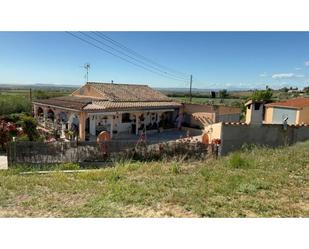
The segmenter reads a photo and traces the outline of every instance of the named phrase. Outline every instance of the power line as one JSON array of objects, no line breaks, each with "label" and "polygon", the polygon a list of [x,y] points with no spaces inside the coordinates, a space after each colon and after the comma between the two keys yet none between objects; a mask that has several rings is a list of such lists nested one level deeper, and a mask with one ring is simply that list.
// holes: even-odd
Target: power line
[{"label": "power line", "polygon": [[116,54],[97,45],[89,41],[74,34],[72,32],[66,31],[67,34],[69,34],[74,37],[92,46],[116,57],[127,62],[150,72],[154,73],[163,77],[169,78],[174,80],[181,81],[185,82],[185,81],[177,79],[174,78],[157,72],[143,66],[139,64],[133,62]]},{"label": "power line", "polygon": [[186,80],[188,79],[177,77],[179,76],[174,76],[174,75],[167,72],[161,70],[156,67],[149,65],[146,64],[142,61],[133,57],[133,56],[128,55],[122,51],[115,48],[95,38],[90,35],[89,35],[84,32],[78,32],[81,34],[103,45],[108,47],[113,50],[127,57],[128,57],[133,60],[146,67],[150,67],[154,70],[155,70],[164,74],[170,74],[171,77],[177,78],[181,80]]},{"label": "power line", "polygon": [[155,65],[160,68],[174,72],[179,75],[182,75],[182,77],[188,77],[191,75],[186,74],[165,66],[154,61],[148,58],[133,50],[118,42],[106,35],[99,32],[92,32],[95,33],[103,39],[115,45],[140,58],[145,61],[147,61],[152,64]]},{"label": "power line", "polygon": [[[124,54],[121,50],[120,52],[131,58],[133,58],[131,56],[126,53],[128,53],[132,54],[134,57],[138,57],[139,59],[134,58],[134,60],[136,60],[143,64],[147,64],[146,65],[164,73],[172,75],[174,77],[182,79],[187,80],[187,78],[183,78],[185,76],[179,74],[180,73],[176,74],[171,72],[167,72],[169,71],[169,69],[158,64],[153,62],[145,57],[132,50],[117,42],[108,37],[104,37],[104,35],[99,33],[100,32],[90,32],[92,33],[98,37],[105,40],[106,41],[113,44],[115,46],[116,46],[125,51],[125,53]],[[184,74],[186,76],[185,77],[189,76]],[[107,46],[105,42],[104,44]],[[148,59],[148,63],[147,61]]]}]

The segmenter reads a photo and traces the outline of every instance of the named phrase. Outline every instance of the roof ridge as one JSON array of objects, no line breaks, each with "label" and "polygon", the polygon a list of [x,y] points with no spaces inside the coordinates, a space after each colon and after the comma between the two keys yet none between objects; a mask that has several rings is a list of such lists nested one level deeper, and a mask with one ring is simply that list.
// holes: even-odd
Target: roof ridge
[{"label": "roof ridge", "polygon": [[145,84],[128,83],[115,83],[99,82],[88,82],[85,84],[95,84],[102,85],[106,84],[111,85],[122,85],[137,86],[145,86],[149,87],[149,85]]}]

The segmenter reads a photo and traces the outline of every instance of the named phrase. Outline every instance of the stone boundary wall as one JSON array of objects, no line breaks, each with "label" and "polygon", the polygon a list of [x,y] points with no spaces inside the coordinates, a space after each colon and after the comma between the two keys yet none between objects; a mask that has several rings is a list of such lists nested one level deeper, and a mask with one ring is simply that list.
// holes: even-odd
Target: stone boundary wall
[{"label": "stone boundary wall", "polygon": [[154,141],[138,142],[135,140],[121,140],[104,142],[99,144],[95,142],[55,142],[51,143],[37,142],[11,142],[8,147],[8,163],[9,167],[16,165],[43,164],[73,163],[92,162],[103,162],[111,159],[108,155],[123,156],[126,158],[135,158],[138,160],[153,160],[165,158],[190,158],[201,159],[216,152],[207,145],[203,144],[195,139],[186,138],[173,141],[158,143]]},{"label": "stone boundary wall", "polygon": [[128,141],[118,141],[116,142],[110,141],[100,145],[95,142],[54,142],[50,143],[38,142],[11,142],[8,147],[8,162],[9,166],[20,164],[49,164],[66,163],[73,162],[75,163],[88,161],[89,162],[104,161],[106,152],[110,153],[114,153],[123,151],[127,149],[136,145],[136,141]]}]

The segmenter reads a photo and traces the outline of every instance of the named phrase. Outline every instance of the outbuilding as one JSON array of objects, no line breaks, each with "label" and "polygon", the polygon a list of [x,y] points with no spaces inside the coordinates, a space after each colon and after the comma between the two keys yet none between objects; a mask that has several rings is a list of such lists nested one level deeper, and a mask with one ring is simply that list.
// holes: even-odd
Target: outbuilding
[{"label": "outbuilding", "polygon": [[298,98],[290,99],[285,101],[270,103],[265,105],[264,123],[269,124],[282,124],[286,119],[288,124],[309,124],[309,98],[300,97]]}]

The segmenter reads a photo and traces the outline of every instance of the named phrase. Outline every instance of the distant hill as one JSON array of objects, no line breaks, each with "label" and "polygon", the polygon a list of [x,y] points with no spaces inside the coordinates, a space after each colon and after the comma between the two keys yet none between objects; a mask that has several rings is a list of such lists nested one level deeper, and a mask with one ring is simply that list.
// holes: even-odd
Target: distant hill
[{"label": "distant hill", "polygon": [[70,90],[74,90],[78,88],[78,86],[68,85],[49,84],[37,83],[39,84],[0,84],[0,89],[6,89],[10,90],[17,89],[30,89],[30,88],[34,90],[64,90],[68,91]]},{"label": "distant hill", "polygon": [[[155,88],[158,90],[164,92],[177,92],[175,93],[180,92],[178,93],[188,92],[189,94],[189,88]],[[215,91],[217,92],[223,89],[224,88],[218,89],[220,88],[210,89],[206,89],[192,88],[192,93],[209,93],[211,91]],[[230,88],[226,90],[230,91],[228,92],[239,91],[247,91],[250,89],[240,88]]]},{"label": "distant hill", "polygon": [[[0,82],[0,89],[27,89],[31,88],[35,90],[38,89],[42,89],[56,90],[54,89],[61,90],[73,90],[77,89],[80,85],[73,85],[53,84],[46,83],[26,84],[1,84]],[[178,93],[189,92],[189,88],[172,88],[166,87],[168,88],[154,88],[160,91],[168,93],[171,92]],[[194,88],[192,88],[192,93],[208,93],[211,91],[215,91],[217,92],[223,89],[216,88],[212,89]],[[227,89],[229,92],[236,91],[247,91],[250,89],[240,88],[229,88]]]}]

